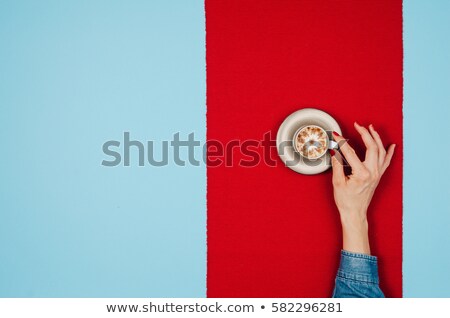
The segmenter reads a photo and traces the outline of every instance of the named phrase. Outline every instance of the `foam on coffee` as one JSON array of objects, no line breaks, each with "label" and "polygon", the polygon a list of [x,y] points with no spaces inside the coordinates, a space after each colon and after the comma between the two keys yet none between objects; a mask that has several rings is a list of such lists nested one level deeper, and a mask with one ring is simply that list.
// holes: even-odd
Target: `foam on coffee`
[{"label": "foam on coffee", "polygon": [[316,126],[306,126],[298,132],[296,140],[296,149],[305,157],[309,159],[316,159],[322,156],[327,150],[327,146],[328,136],[324,130]]}]

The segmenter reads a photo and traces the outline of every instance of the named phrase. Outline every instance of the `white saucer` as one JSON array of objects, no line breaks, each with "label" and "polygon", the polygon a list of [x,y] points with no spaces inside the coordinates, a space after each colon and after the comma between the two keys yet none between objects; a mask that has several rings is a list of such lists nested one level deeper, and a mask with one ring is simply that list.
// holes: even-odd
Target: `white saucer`
[{"label": "white saucer", "polygon": [[330,156],[328,152],[322,157],[316,160],[309,160],[302,157],[294,150],[292,141],[295,133],[301,126],[308,125],[316,125],[321,127],[326,130],[331,140],[331,134],[333,130],[342,135],[341,130],[336,120],[327,113],[318,109],[312,108],[304,108],[289,115],[283,122],[279,128],[276,139],[278,154],[287,167],[299,173],[309,175],[318,174],[325,171],[330,168]]}]

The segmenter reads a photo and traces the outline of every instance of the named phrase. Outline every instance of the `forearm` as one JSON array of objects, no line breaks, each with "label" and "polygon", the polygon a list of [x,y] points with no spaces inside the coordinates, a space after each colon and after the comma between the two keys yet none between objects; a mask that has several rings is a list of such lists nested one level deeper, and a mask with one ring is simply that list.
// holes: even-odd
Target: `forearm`
[{"label": "forearm", "polygon": [[350,252],[370,255],[370,249],[368,231],[368,223],[364,213],[341,213],[341,219],[343,239],[343,249]]},{"label": "forearm", "polygon": [[343,249],[341,252],[341,259],[340,264],[336,278],[336,282],[333,297],[385,297],[379,287],[377,257],[371,256],[368,233],[368,224],[366,216],[366,211],[346,211],[340,211],[343,237]]}]

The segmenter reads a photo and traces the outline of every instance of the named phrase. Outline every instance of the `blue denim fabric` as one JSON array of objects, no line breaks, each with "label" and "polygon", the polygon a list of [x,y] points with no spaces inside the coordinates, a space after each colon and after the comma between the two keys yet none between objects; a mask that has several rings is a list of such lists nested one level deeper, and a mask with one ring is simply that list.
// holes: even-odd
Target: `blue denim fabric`
[{"label": "blue denim fabric", "polygon": [[379,287],[377,257],[369,255],[354,253],[342,250],[340,263],[335,282],[335,287],[332,298],[381,298],[385,296]]}]

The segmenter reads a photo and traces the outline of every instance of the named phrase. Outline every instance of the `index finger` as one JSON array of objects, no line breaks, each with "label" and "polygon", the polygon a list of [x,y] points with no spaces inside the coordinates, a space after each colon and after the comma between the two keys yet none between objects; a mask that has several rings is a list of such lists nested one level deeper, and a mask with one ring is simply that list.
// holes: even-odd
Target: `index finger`
[{"label": "index finger", "polygon": [[339,144],[340,149],[348,163],[349,163],[352,169],[353,170],[357,171],[358,170],[363,170],[364,166],[356,154],[355,150],[350,146],[346,139],[339,135],[337,132],[333,131],[333,137],[335,141]]}]

